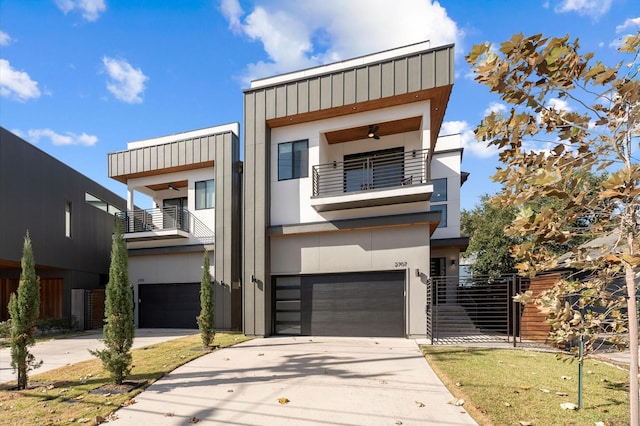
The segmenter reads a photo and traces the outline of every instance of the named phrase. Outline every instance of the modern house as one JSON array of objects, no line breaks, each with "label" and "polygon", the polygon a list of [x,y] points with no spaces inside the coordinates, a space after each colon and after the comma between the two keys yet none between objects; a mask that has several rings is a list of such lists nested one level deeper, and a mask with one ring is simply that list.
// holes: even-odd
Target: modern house
[{"label": "modern house", "polygon": [[21,270],[20,264],[25,234],[29,231],[32,243],[37,274],[41,280],[40,318],[50,318],[75,317],[81,328],[101,327],[104,314],[104,291],[108,278],[114,219],[114,215],[125,208],[125,200],[5,129],[0,127],[0,235],[0,321],[8,319],[7,306],[10,294],[17,289]]},{"label": "modern house", "polygon": [[433,48],[426,42],[315,68],[253,81],[245,92],[243,272],[242,286],[243,330],[248,335],[294,334],[303,335],[386,336],[427,336],[427,299],[430,274],[434,272],[457,275],[458,255],[466,244],[459,234],[459,192],[462,179],[460,169],[461,151],[458,138],[437,139],[454,81],[454,49],[452,45]]},{"label": "modern house", "polygon": [[[234,123],[128,143],[127,150],[108,154],[108,168],[109,176],[127,185],[128,197],[126,210],[118,215],[122,222],[129,258],[129,276],[133,286],[135,303],[135,320],[138,327],[197,328],[196,317],[200,311],[199,295],[204,252],[208,252],[211,268],[210,272],[214,280],[216,304],[216,328],[241,330],[240,257],[240,231],[241,217],[240,204],[242,164],[239,159],[239,123]],[[136,208],[136,193],[151,197],[152,207],[144,209]]]}]

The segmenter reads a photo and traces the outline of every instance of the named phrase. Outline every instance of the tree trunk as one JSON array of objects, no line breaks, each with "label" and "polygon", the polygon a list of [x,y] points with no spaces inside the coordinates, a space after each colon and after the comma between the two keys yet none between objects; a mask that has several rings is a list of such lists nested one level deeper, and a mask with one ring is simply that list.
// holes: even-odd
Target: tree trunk
[{"label": "tree trunk", "polygon": [[639,400],[640,396],[639,392],[638,377],[639,370],[638,363],[638,351],[639,347],[638,332],[638,316],[636,294],[635,272],[632,265],[626,265],[625,270],[625,277],[628,299],[629,344],[630,356],[629,376],[630,420],[630,426],[639,426],[640,422]]}]

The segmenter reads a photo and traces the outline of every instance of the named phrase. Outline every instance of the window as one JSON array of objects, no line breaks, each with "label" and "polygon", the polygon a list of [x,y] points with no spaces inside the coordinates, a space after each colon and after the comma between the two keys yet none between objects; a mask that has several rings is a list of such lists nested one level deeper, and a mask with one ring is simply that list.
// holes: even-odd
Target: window
[{"label": "window", "polygon": [[433,202],[447,201],[447,178],[442,178],[440,179],[433,179],[432,182],[434,188],[431,200]]},{"label": "window", "polygon": [[344,192],[348,192],[392,187],[401,186],[404,176],[404,158],[403,147],[385,150],[344,155]]},{"label": "window", "polygon": [[71,238],[72,235],[71,230],[71,202],[66,200],[65,205],[65,236],[69,238]]},{"label": "window", "polygon": [[214,178],[209,180],[196,182],[195,185],[196,196],[195,203],[195,208],[196,210],[213,208],[215,204],[214,200],[215,198],[215,191]]},{"label": "window", "polygon": [[118,208],[95,196],[89,193],[85,193],[85,202],[99,209],[114,215],[116,215],[122,211]]},{"label": "window", "polygon": [[308,140],[299,140],[301,141],[290,142],[278,144],[278,180],[285,180],[308,177]]},{"label": "window", "polygon": [[441,213],[441,219],[438,228],[442,228],[447,226],[447,206],[446,204],[443,204],[439,205],[432,205],[431,207],[431,211],[440,211]]}]

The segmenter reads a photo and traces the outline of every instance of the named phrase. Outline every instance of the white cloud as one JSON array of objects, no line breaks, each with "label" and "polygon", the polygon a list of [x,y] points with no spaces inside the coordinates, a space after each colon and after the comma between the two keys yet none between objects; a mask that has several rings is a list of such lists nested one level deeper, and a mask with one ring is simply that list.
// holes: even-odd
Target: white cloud
[{"label": "white cloud", "polygon": [[220,8],[223,15],[229,22],[229,28],[233,30],[234,33],[242,33],[242,25],[240,19],[244,12],[239,4],[238,0],[221,0]]},{"label": "white cloud", "polygon": [[77,11],[82,14],[82,16],[85,20],[93,22],[97,20],[100,14],[106,10],[106,6],[104,0],[55,0],[56,5],[65,15],[72,11]]},{"label": "white cloud", "polygon": [[498,149],[494,146],[488,146],[487,143],[477,141],[473,130],[466,121],[446,121],[442,123],[440,135],[460,134],[462,146],[464,148],[465,152],[480,158],[487,158],[496,156],[498,153]]},{"label": "white cloud", "polygon": [[261,43],[269,59],[248,65],[248,79],[252,79],[336,61],[428,40],[434,46],[461,41],[463,34],[439,3],[428,0],[407,0],[392,4],[385,0],[327,0],[312,2],[294,2],[283,0],[257,0],[252,12],[244,14],[237,0],[222,0],[221,9],[231,29]]},{"label": "white cloud", "polygon": [[6,32],[0,31],[0,46],[7,46],[12,42],[12,38]]},{"label": "white cloud", "polygon": [[32,79],[26,72],[13,69],[8,61],[4,59],[0,59],[0,96],[2,96],[15,99],[21,102],[34,98],[39,98],[41,93],[38,87],[38,83]]},{"label": "white cloud", "polygon": [[561,99],[555,98],[551,98],[549,101],[549,106],[554,109],[558,111],[563,111],[568,112],[572,111],[572,109],[569,105],[567,101]]},{"label": "white cloud", "polygon": [[620,25],[616,26],[616,33],[620,33],[630,28],[636,27],[640,27],[640,17],[635,17],[637,18],[630,18],[626,19],[624,23]]},{"label": "white cloud", "polygon": [[102,60],[107,73],[110,79],[107,83],[107,89],[118,99],[127,103],[141,103],[142,99],[141,95],[145,88],[145,83],[149,78],[139,69],[135,69],[125,60],[111,58],[105,56]]},{"label": "white cloud", "polygon": [[505,104],[498,102],[491,102],[489,106],[485,109],[483,114],[486,116],[492,113],[492,112],[499,113],[504,113],[507,111],[507,107]]},{"label": "white cloud", "polygon": [[608,12],[611,6],[612,0],[562,0],[559,5],[554,8],[554,11],[558,13],[575,12],[581,15],[587,15],[596,19]]},{"label": "white cloud", "polygon": [[75,145],[92,146],[96,144],[99,139],[95,136],[86,134],[86,133],[77,134],[72,132],[66,132],[62,135],[48,128],[43,129],[30,129],[27,133],[27,138],[31,140],[31,142],[36,143],[42,138],[48,138],[54,145],[63,146]]}]

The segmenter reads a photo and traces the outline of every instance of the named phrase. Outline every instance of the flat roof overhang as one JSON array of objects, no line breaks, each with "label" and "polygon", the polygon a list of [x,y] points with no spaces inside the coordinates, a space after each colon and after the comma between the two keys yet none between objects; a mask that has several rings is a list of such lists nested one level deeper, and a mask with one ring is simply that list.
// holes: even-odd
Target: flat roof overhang
[{"label": "flat roof overhang", "polygon": [[125,233],[123,236],[126,242],[150,241],[155,240],[182,239],[189,239],[189,233],[181,230],[175,229],[168,229],[170,230],[146,231],[141,232]]},{"label": "flat roof overhang", "polygon": [[429,201],[433,192],[433,184],[422,184],[418,185],[411,185],[386,189],[351,192],[328,196],[311,197],[311,205],[316,211],[322,212],[357,208],[382,206],[389,205],[395,205],[404,203],[421,202]]},{"label": "flat roof overhang", "polygon": [[435,231],[439,223],[441,215],[440,212],[436,212],[426,211],[427,212],[382,216],[336,220],[286,225],[275,225],[267,228],[267,233],[269,237],[284,237],[302,234],[336,232],[342,232],[360,230],[388,228],[411,226],[428,226],[431,235]]}]

